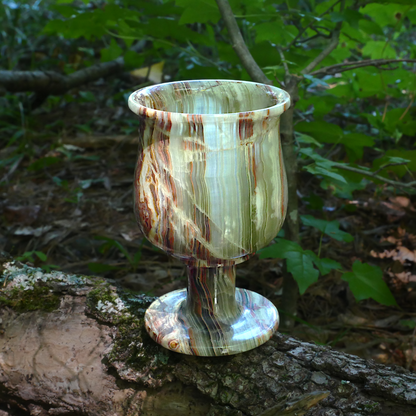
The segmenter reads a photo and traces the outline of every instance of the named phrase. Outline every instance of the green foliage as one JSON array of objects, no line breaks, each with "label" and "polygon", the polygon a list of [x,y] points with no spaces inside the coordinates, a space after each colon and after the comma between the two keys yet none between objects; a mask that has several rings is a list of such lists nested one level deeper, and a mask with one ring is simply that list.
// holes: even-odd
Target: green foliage
[{"label": "green foliage", "polygon": [[[132,257],[127,250],[119,241],[106,237],[101,236],[97,236],[96,239],[106,241],[100,248],[100,253],[104,254],[112,248],[119,250],[125,257],[128,261],[133,272],[136,270],[141,260],[142,254],[142,248],[145,242],[144,238],[139,248]],[[88,266],[91,271],[95,273],[105,273],[114,270],[118,270],[121,268],[117,266],[112,266],[107,264],[101,263],[89,263]]]},{"label": "green foliage", "polygon": [[352,235],[343,231],[339,230],[340,225],[338,221],[328,221],[320,219],[315,218],[310,215],[301,215],[300,217],[304,225],[315,227],[323,233],[339,241],[350,242],[354,239]]},{"label": "green foliage", "polygon": [[[335,0],[276,0],[231,0],[231,5],[246,43],[254,58],[270,78],[280,83],[285,77],[285,66],[301,78],[295,123],[298,157],[305,175],[319,183],[322,188],[342,199],[351,199],[372,182],[381,189],[382,182],[344,168],[357,168],[362,172],[396,180],[413,181],[416,171],[416,108],[414,102],[416,94],[416,77],[413,64],[399,63],[386,67],[373,66],[341,68],[331,75],[319,73],[319,68],[371,59],[405,58],[416,59],[416,48],[413,37],[416,23],[416,5],[414,0],[399,0],[363,2],[361,6],[352,0],[346,0],[343,11]],[[230,43],[228,34],[222,23],[215,0],[135,0],[99,2],[60,0],[50,4],[44,14],[40,12],[38,2],[32,6],[23,2],[14,8],[6,1],[0,9],[2,22],[0,66],[9,69],[59,69],[65,74],[98,62],[106,62],[122,57],[128,70],[164,62],[166,79],[218,78],[249,79]],[[41,172],[65,162],[87,157],[59,148],[60,156],[40,156],[34,154],[27,118],[21,103],[28,99],[11,95],[0,97],[0,107],[5,120],[0,120],[0,133],[7,138],[3,147],[13,149],[0,163],[0,168],[11,172],[24,160],[29,159],[28,169],[33,172]],[[261,257],[287,258],[287,269],[293,273],[302,293],[322,274],[342,268],[338,263],[320,256],[320,246],[317,255],[291,242],[279,238],[276,244],[261,251]],[[372,287],[363,283],[364,270],[369,272],[376,284],[373,298],[381,302],[391,302],[380,287],[380,271],[367,264],[355,264],[352,272],[344,274],[358,300],[368,297]],[[324,235],[344,243],[350,242],[353,236],[340,230],[338,221],[328,221],[305,215],[301,217],[304,226],[315,227]],[[67,202],[80,203],[84,190],[94,182],[89,180],[74,184],[52,175],[55,184],[68,193]],[[302,72],[324,49],[339,22],[342,26],[338,46],[309,75]],[[103,238],[102,254],[111,249],[123,253],[132,269],[136,268],[140,260],[141,250],[133,256],[117,241]],[[76,96],[67,94],[64,99],[89,104],[97,103],[98,97],[89,91],[79,91]],[[93,122],[74,125],[76,130],[89,134],[94,132]],[[311,208],[321,207],[322,203],[315,194],[306,197]],[[89,268],[95,272],[113,269],[106,264],[91,264]],[[62,50],[69,50],[81,58],[77,67]],[[135,130],[138,125],[126,121],[122,129],[128,134]],[[126,91],[121,91],[116,99],[124,104]],[[60,104],[51,97],[48,102],[52,109]],[[129,49],[139,42],[143,43],[138,52]],[[41,59],[35,51],[42,49]]]},{"label": "green foliage", "polygon": [[357,301],[365,299],[371,298],[384,305],[396,305],[396,301],[393,296],[390,290],[382,278],[383,273],[380,268],[371,265],[366,263],[362,263],[359,261],[354,261],[352,272],[345,273],[342,275],[342,279],[348,282],[349,286]]},{"label": "green foliage", "polygon": [[[27,262],[28,261],[35,264],[39,261],[43,263],[47,262],[47,255],[44,253],[40,251],[27,251],[29,252],[25,252],[20,256],[16,257],[16,260],[23,262]],[[50,272],[52,268],[53,269],[57,269],[60,267],[59,266],[51,264],[41,264],[40,267],[47,272]]]},{"label": "green foliage", "polygon": [[37,251],[29,251],[31,252],[27,252],[23,253],[23,255],[16,258],[16,260],[21,261],[27,261],[34,262],[35,260],[33,256],[35,255],[43,262],[47,260],[47,254],[46,256],[43,252]]},{"label": "green foliage", "polygon": [[416,321],[414,320],[401,320],[398,322],[402,325],[407,327],[412,330],[416,328]]},{"label": "green foliage", "polygon": [[[287,260],[287,269],[293,276],[298,284],[300,294],[303,294],[309,286],[317,281],[319,276],[319,271],[324,276],[334,269],[341,269],[341,265],[337,262],[328,258],[321,259],[314,253],[309,250],[303,250],[301,246],[294,242],[280,238],[276,242],[276,243],[263,249],[258,252],[260,258],[279,258]],[[318,270],[313,266],[315,265],[318,269]]]}]

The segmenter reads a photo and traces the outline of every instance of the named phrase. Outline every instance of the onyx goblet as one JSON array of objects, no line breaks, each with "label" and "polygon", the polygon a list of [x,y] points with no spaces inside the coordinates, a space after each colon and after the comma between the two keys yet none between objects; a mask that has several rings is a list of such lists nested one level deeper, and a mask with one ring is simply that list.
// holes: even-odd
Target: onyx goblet
[{"label": "onyx goblet", "polygon": [[146,329],[154,340],[168,349],[185,354],[204,356],[217,356],[235,354],[255,348],[268,340],[277,328],[279,320],[277,309],[269,300],[252,291],[235,288],[235,265],[244,261],[271,241],[281,229],[285,217],[287,201],[287,186],[279,132],[279,117],[290,105],[289,94],[278,88],[258,83],[226,80],[198,80],[167,83],[144,88],[133,93],[129,99],[129,108],[140,117],[139,137],[140,147],[134,182],[134,208],[137,221],[145,236],[156,246],[187,264],[188,288],[168,293],[157,300],[146,310],[145,321]]}]

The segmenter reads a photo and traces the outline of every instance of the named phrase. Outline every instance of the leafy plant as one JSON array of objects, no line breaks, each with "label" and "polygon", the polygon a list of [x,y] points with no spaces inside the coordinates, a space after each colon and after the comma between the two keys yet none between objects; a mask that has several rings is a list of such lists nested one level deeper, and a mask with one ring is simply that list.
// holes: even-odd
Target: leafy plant
[{"label": "leafy plant", "polygon": [[[100,252],[104,254],[110,249],[115,248],[118,250],[126,257],[133,272],[136,270],[141,260],[142,254],[142,248],[146,239],[143,239],[141,244],[139,248],[133,256],[125,249],[121,243],[116,240],[107,237],[101,236],[97,236],[96,239],[106,241],[100,248]],[[91,271],[97,273],[102,273],[107,272],[112,270],[121,269],[118,267],[105,264],[101,263],[89,263],[88,266]]]},{"label": "leafy plant", "polygon": [[390,291],[390,290],[382,278],[382,273],[381,269],[359,261],[353,263],[352,272],[345,273],[342,275],[342,279],[348,282],[351,290],[358,302],[359,301],[365,299],[371,298],[384,305],[396,305],[396,301]]},{"label": "leafy plant", "polygon": [[[42,262],[46,262],[47,260],[47,255],[40,251],[27,251],[29,252],[24,252],[21,256],[17,257],[16,256],[16,260],[24,262],[28,261],[32,263],[36,263],[36,257]],[[53,269],[57,269],[60,267],[59,266],[51,264],[41,264],[41,268],[47,272],[50,272],[52,268]]]}]

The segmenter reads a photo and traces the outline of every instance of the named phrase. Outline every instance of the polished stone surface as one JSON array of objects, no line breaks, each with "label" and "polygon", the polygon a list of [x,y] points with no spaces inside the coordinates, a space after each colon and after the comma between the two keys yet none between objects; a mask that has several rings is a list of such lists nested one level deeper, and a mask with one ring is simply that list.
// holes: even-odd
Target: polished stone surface
[{"label": "polished stone surface", "polygon": [[[141,119],[139,132],[140,150],[135,176],[135,216],[142,231],[152,243],[189,265],[189,279],[188,298],[197,297],[198,302],[188,301],[179,308],[187,318],[180,335],[188,339],[193,337],[188,334],[199,334],[196,343],[191,350],[184,348],[185,353],[204,352],[198,355],[215,355],[213,351],[233,351],[237,344],[229,345],[233,338],[229,334],[237,328],[246,307],[235,300],[242,292],[223,288],[229,284],[219,283],[223,278],[233,282],[231,269],[271,241],[281,228],[286,214],[287,198],[287,185],[280,141],[279,126],[280,116],[291,103],[287,93],[275,87],[250,82],[217,80],[166,83],[146,88],[131,94],[128,105]],[[276,328],[277,312],[264,312],[268,301],[253,294],[249,296],[253,319],[244,321],[251,329],[244,328],[244,334],[253,333],[254,344],[247,341],[238,344],[241,352],[253,348],[269,339],[261,331]],[[178,308],[177,296],[166,295],[164,304],[156,303],[162,314],[148,313],[146,320],[151,332],[157,333],[157,341],[170,348],[169,344],[158,340],[171,338],[170,322],[178,322],[179,317],[174,319],[164,305]],[[220,302],[223,311],[221,325],[214,306],[218,299],[210,289],[212,281],[216,281],[228,301]],[[198,309],[190,306],[199,303],[203,306],[198,316]],[[192,284],[201,283],[198,291],[192,290]],[[223,319],[228,319],[227,330],[223,326]],[[257,333],[255,322],[263,329]],[[262,318],[273,320],[266,324]],[[155,311],[153,304],[149,311]]]},{"label": "polished stone surface", "polygon": [[[239,316],[232,322],[226,322],[210,320],[205,320],[201,317],[186,313],[186,303],[187,293],[186,289],[173,291],[161,297],[150,306],[146,313],[146,328],[151,337],[165,348],[184,354],[202,356],[216,356],[231,355],[250,350],[266,342],[278,328],[279,316],[276,307],[264,297],[252,291],[236,288],[236,300],[240,310]],[[255,315],[252,309],[255,305]]]}]

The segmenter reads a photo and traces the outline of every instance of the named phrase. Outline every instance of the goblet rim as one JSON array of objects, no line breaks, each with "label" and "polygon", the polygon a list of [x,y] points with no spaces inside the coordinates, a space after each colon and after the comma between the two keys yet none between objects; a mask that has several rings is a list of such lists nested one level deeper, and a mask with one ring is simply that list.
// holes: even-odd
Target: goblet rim
[{"label": "goblet rim", "polygon": [[[196,116],[202,117],[206,123],[210,119],[215,120],[219,118],[225,120],[234,121],[243,117],[249,117],[254,121],[257,119],[264,119],[264,117],[279,116],[285,112],[290,106],[291,102],[291,98],[288,92],[280,88],[270,85],[251,81],[220,79],[197,79],[193,80],[186,80],[166,82],[144,87],[135,91],[129,96],[128,105],[131,111],[136,114],[151,119],[164,119],[168,116],[172,121],[179,122],[189,122],[189,117]],[[196,82],[217,82],[240,83],[249,84],[266,87],[270,89],[272,93],[278,93],[281,100],[274,105],[255,110],[244,111],[228,113],[192,113],[174,112],[156,109],[142,105],[138,102],[137,97],[142,93],[157,87],[181,83],[193,83]]]}]

